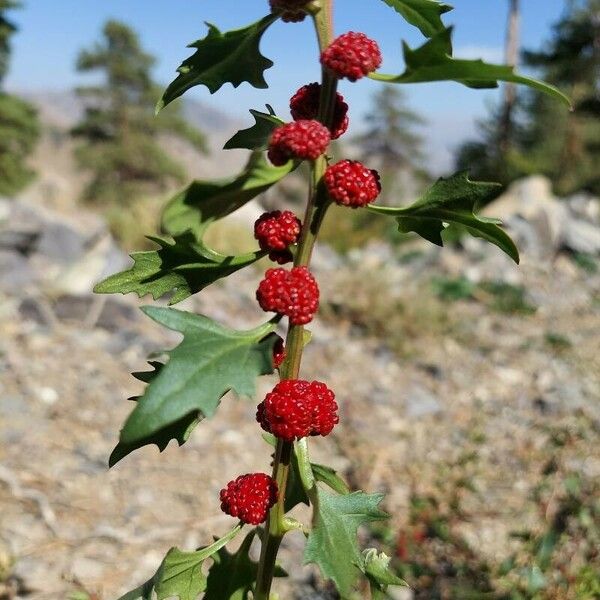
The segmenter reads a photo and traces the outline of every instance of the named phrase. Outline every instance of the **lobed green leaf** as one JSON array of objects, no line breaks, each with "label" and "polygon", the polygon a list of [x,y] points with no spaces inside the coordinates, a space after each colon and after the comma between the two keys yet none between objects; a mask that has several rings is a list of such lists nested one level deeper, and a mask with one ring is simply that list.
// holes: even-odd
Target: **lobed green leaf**
[{"label": "lobed green leaf", "polygon": [[278,182],[295,168],[293,160],[280,167],[275,167],[268,163],[261,152],[254,152],[244,170],[236,177],[218,180],[196,181],[170,200],[162,215],[162,229],[172,236],[180,235],[189,230],[199,239],[210,224],[234,212]]},{"label": "lobed green leaf", "polygon": [[[205,593],[203,600],[248,600],[256,582],[258,570],[258,564],[250,559],[249,551],[257,530],[253,529],[246,537],[237,552],[230,554],[224,547],[212,557],[213,563],[209,571]],[[286,577],[285,571],[276,565],[274,573],[274,577]]]},{"label": "lobed green leaf", "polygon": [[206,37],[189,45],[189,47],[197,49],[195,53],[181,64],[177,70],[179,74],[167,88],[157,106],[157,112],[191,88],[200,85],[205,85],[212,94],[226,83],[230,83],[235,87],[246,81],[256,88],[267,88],[268,86],[264,78],[264,71],[273,66],[273,62],[261,54],[259,47],[262,36],[268,27],[278,19],[277,15],[269,15],[258,21],[243,28],[223,33],[214,25],[207,23],[209,30]]},{"label": "lobed green leaf", "polygon": [[377,507],[384,496],[380,494],[367,494],[359,492],[343,495],[334,495],[317,487],[317,501],[314,507],[313,524],[305,549],[304,560],[305,564],[314,563],[318,565],[324,577],[333,581],[342,597],[348,597],[360,573],[359,565],[362,565],[362,556],[358,547],[357,532],[359,526],[364,523],[385,519],[387,515]]},{"label": "lobed green leaf", "polygon": [[255,262],[266,254],[260,251],[238,256],[224,256],[210,249],[190,232],[175,236],[173,243],[157,237],[149,237],[160,246],[159,250],[131,253],[134,264],[130,269],[111,276],[96,285],[94,289],[95,293],[135,293],[140,297],[150,293],[155,300],[167,294],[172,293],[169,304],[174,304],[205,288],[219,279],[227,276]]},{"label": "lobed green leaf", "polygon": [[163,560],[159,568],[152,578],[137,588],[120,597],[119,600],[162,600],[169,598],[177,598],[181,600],[196,600],[200,593],[206,590],[207,579],[202,570],[203,563],[209,558],[217,560],[216,553],[237,535],[241,529],[241,525],[237,525],[230,532],[207,547],[194,552],[184,552],[176,548],[171,548]]},{"label": "lobed green leaf", "polygon": [[526,85],[557,98],[568,106],[571,104],[569,98],[556,87],[532,78],[517,74],[512,66],[491,64],[478,60],[457,59],[452,57],[451,27],[437,33],[418,49],[412,49],[404,42],[403,49],[405,64],[405,71],[399,75],[393,75],[374,73],[368,76],[373,79],[389,83],[397,83],[401,84],[442,81],[455,81],[474,88],[496,88],[499,81],[503,81]]},{"label": "lobed green leaf", "polygon": [[250,112],[255,120],[255,125],[249,128],[239,131],[230,139],[224,144],[224,149],[245,149],[262,151],[267,149],[269,140],[274,129],[285,123],[272,113],[265,113],[251,109]]},{"label": "lobed green leaf", "polygon": [[222,397],[231,389],[241,396],[253,396],[255,389],[255,380],[258,376],[273,373],[272,354],[275,337],[267,335],[276,327],[271,322],[253,330],[240,332],[227,328],[204,316],[167,308],[145,307],[144,311],[150,318],[172,330],[183,334],[183,341],[169,353],[169,361],[152,377],[142,396],[137,399],[135,408],[127,419],[121,432],[119,443],[111,457],[112,465],[133,450],[150,443],[158,445],[161,450],[173,439],[177,439],[180,444],[184,443],[197,423],[204,417],[210,418],[214,415]]},{"label": "lobed green leaf", "polygon": [[400,232],[414,232],[436,245],[443,246],[442,233],[448,223],[455,223],[463,226],[470,235],[482,238],[497,246],[515,261],[519,263],[519,253],[513,241],[499,226],[500,220],[481,217],[474,214],[476,207],[494,196],[499,184],[470,181],[466,172],[459,172],[448,178],[441,178],[431,187],[424,194],[418,201],[407,207],[399,208],[372,206],[368,208],[371,212],[392,216],[397,220]]},{"label": "lobed green leaf", "polygon": [[372,599],[379,599],[383,600],[388,597],[385,593],[389,585],[408,587],[407,583],[392,572],[389,567],[390,559],[384,552],[378,554],[376,549],[372,548],[363,551],[362,555],[362,559],[359,567],[367,577],[371,590]]},{"label": "lobed green leaf", "polygon": [[427,37],[432,37],[437,33],[445,29],[445,27],[441,19],[441,15],[453,9],[452,6],[433,0],[382,0],[404,17],[406,21],[415,26]]}]

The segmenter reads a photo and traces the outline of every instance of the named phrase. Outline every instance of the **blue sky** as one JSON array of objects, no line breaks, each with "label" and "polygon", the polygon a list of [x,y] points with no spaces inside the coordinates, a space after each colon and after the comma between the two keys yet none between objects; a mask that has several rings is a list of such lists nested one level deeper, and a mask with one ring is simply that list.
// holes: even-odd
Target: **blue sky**
[{"label": "blue sky", "polygon": [[[21,29],[13,42],[14,55],[7,83],[10,89],[39,90],[58,90],[74,86],[84,81],[73,69],[77,52],[97,39],[103,23],[108,17],[123,20],[137,30],[146,49],[157,56],[155,78],[161,82],[170,82],[177,66],[191,52],[184,46],[206,34],[205,20],[211,22],[223,30],[237,28],[255,21],[266,13],[267,0],[37,0],[24,0],[25,8],[12,14]],[[265,74],[271,88],[257,91],[246,84],[234,91],[228,84],[212,97],[205,88],[198,88],[190,94],[236,116],[242,116],[250,108],[261,108],[267,102],[273,105],[279,115],[286,116],[289,96],[301,85],[318,79],[319,71],[314,34],[309,19],[301,24],[278,23],[266,33],[261,49],[276,65]],[[497,96],[497,92],[468,90],[457,84],[421,84],[406,87],[412,106],[429,120],[426,133],[436,171],[449,168],[450,150],[459,142],[474,131],[474,120],[485,113],[486,105]],[[501,62],[508,0],[448,0],[456,9],[444,16],[446,23],[455,25],[455,55]],[[414,46],[422,42],[422,36],[381,0],[338,0],[335,21],[336,33],[357,29],[378,40],[384,56],[383,72],[399,72],[403,69],[399,42],[404,39]],[[547,38],[552,23],[559,17],[564,5],[564,0],[522,0],[522,38],[524,46],[537,47]],[[356,83],[342,82],[341,90],[351,107],[351,132],[360,130],[361,117],[368,108],[370,95],[378,84],[363,80]]]}]

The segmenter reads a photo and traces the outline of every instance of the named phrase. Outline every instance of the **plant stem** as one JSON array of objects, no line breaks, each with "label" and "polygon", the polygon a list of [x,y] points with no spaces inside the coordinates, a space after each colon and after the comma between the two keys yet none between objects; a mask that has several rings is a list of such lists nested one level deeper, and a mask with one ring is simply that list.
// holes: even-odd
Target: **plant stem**
[{"label": "plant stem", "polygon": [[[292,443],[278,440],[273,461],[273,477],[277,482],[279,493],[278,503],[271,509],[263,536],[254,600],[269,600],[277,553],[282,539],[287,529],[285,521],[285,497],[293,447]],[[312,253],[316,238],[329,204],[329,200],[320,183],[327,166],[326,156],[321,156],[311,164],[308,200],[297,250],[293,266],[309,266]],[[281,379],[297,379],[299,374],[304,344],[304,327],[300,325],[289,325],[285,343],[286,359],[280,370]],[[331,124],[335,102],[337,80],[323,69],[323,74],[319,112],[319,118],[326,126]],[[321,9],[312,15],[321,52],[330,43],[332,35],[332,0],[322,0]]]}]

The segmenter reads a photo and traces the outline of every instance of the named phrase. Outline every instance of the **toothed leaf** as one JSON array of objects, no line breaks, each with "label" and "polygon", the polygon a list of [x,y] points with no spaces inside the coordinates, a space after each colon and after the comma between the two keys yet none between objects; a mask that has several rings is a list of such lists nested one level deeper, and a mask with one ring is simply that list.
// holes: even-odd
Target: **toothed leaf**
[{"label": "toothed leaf", "polygon": [[256,252],[238,256],[224,256],[210,249],[190,232],[175,236],[173,242],[155,237],[150,238],[160,246],[159,250],[132,253],[134,264],[130,269],[113,275],[96,285],[94,289],[95,293],[135,293],[140,297],[150,293],[155,300],[167,294],[172,293],[169,304],[175,304],[198,292],[219,279],[227,276],[255,262],[263,256],[265,252]]},{"label": "toothed leaf", "polygon": [[148,443],[154,443],[164,448],[171,437],[182,443],[188,438],[191,429],[203,418],[213,416],[224,394],[231,390],[242,396],[253,396],[255,389],[255,380],[258,376],[273,373],[272,354],[275,337],[267,335],[275,328],[273,324],[269,323],[250,331],[237,331],[227,328],[204,316],[167,308],[145,307],[144,312],[154,320],[172,330],[183,334],[183,341],[168,354],[169,360],[150,381],[143,394],[138,398],[134,409],[127,419],[121,433],[118,448],[128,452]]},{"label": "toothed leaf", "polygon": [[359,566],[368,579],[371,590],[372,599],[379,599],[383,600],[388,597],[385,593],[389,585],[408,587],[407,583],[392,572],[389,567],[390,559],[384,552],[378,554],[376,549],[370,548],[362,552],[362,559]]},{"label": "toothed leaf", "polygon": [[209,30],[207,36],[188,46],[196,49],[195,53],[183,62],[177,70],[179,74],[167,88],[157,106],[158,111],[193,87],[204,84],[209,90],[213,94],[226,83],[230,83],[235,87],[246,81],[256,88],[267,88],[268,86],[264,78],[264,71],[273,66],[273,62],[261,54],[259,47],[262,36],[268,27],[277,19],[277,15],[269,15],[258,21],[243,28],[223,33],[215,26],[207,22]]},{"label": "toothed leaf", "polygon": [[181,600],[197,600],[199,594],[206,589],[207,579],[202,570],[203,562],[210,558],[216,559],[216,553],[237,535],[242,528],[239,524],[227,534],[206,548],[193,552],[184,552],[176,548],[171,548],[153,577],[141,586],[120,597],[119,600],[162,600],[173,598]]},{"label": "toothed leaf", "polygon": [[427,37],[431,37],[445,28],[440,15],[452,10],[452,6],[432,0],[382,0],[387,4],[403,16],[406,21],[415,26]]},{"label": "toothed leaf", "polygon": [[416,232],[422,237],[437,245],[442,246],[443,242],[441,234],[448,223],[455,223],[464,227],[469,234],[482,238],[497,246],[515,261],[519,263],[519,253],[513,241],[499,226],[500,220],[481,217],[473,213],[477,206],[483,204],[497,193],[498,184],[469,181],[467,172],[460,172],[448,178],[441,178],[425,192],[421,199],[407,207],[400,208],[369,206],[370,211],[395,217],[401,232]]},{"label": "toothed leaf", "polygon": [[360,492],[343,495],[334,495],[317,487],[317,502],[314,507],[313,526],[309,535],[305,550],[304,559],[305,564],[314,563],[318,565],[324,577],[333,580],[341,596],[346,597],[351,591],[360,573],[361,555],[358,545],[357,534],[358,527],[362,524],[387,518],[386,514],[377,507],[384,496],[380,494],[367,494]]},{"label": "toothed leaf", "polygon": [[225,217],[240,208],[279,181],[296,167],[292,161],[282,167],[274,167],[267,162],[261,152],[255,152],[243,172],[234,178],[216,180],[196,181],[172,198],[166,207],[162,217],[162,229],[172,236],[183,234],[187,230],[192,231],[199,240],[206,229],[213,222]]},{"label": "toothed leaf", "polygon": [[[213,558],[213,564],[209,570],[206,589],[203,600],[249,600],[249,593],[253,590],[258,570],[258,564],[250,559],[249,551],[256,532],[256,528],[248,534],[237,552],[231,554],[223,547]],[[286,577],[285,571],[276,565],[274,573],[274,577]]]},{"label": "toothed leaf", "polygon": [[223,149],[234,149],[267,150],[269,139],[274,129],[285,122],[273,114],[265,113],[251,109],[250,112],[255,120],[255,125],[247,129],[238,131],[231,139],[226,142]]},{"label": "toothed leaf", "polygon": [[389,83],[398,83],[403,84],[442,81],[455,81],[474,88],[496,88],[499,81],[503,81],[526,85],[537,90],[553,96],[570,107],[570,99],[556,87],[532,78],[517,74],[512,66],[491,64],[478,60],[471,60],[452,58],[451,27],[436,34],[418,49],[411,49],[405,42],[403,46],[404,58],[406,67],[403,73],[397,76],[393,75],[375,73],[370,75],[371,78]]}]

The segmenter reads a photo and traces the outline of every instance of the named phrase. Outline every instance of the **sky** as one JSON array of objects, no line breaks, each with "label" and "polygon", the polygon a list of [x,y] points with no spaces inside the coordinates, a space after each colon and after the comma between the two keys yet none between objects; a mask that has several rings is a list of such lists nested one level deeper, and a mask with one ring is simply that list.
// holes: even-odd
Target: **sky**
[{"label": "sky", "polygon": [[[89,46],[98,38],[104,21],[110,17],[129,23],[139,34],[144,48],[158,58],[153,77],[158,81],[166,84],[174,78],[176,68],[191,52],[186,45],[207,35],[205,22],[211,22],[223,31],[242,27],[259,19],[267,12],[267,0],[47,0],[24,0],[24,8],[11,14],[20,29],[13,42],[13,58],[6,84],[9,89],[32,91],[64,90],[86,82],[86,78],[75,71],[74,65],[78,51]],[[257,90],[244,83],[235,90],[228,84],[212,96],[204,86],[196,88],[187,94],[241,119],[249,108],[262,109],[266,103],[271,104],[282,118],[287,118],[289,97],[302,84],[318,80],[320,71],[314,33],[310,19],[300,24],[277,23],[268,30],[261,45],[261,52],[276,63],[265,75],[270,89]],[[428,122],[424,129],[432,170],[440,172],[451,168],[451,150],[476,131],[475,121],[486,114],[486,107],[498,97],[498,91],[475,91],[453,83],[404,85],[411,106],[423,115]],[[415,47],[424,41],[419,31],[404,22],[398,14],[381,0],[337,0],[335,18],[336,34],[351,30],[362,31],[379,42],[384,58],[380,72],[399,73],[403,70],[401,39]],[[444,22],[454,25],[454,56],[501,62],[508,0],[447,0],[455,9],[444,16]],[[522,0],[521,40],[524,47],[537,48],[548,38],[551,26],[563,11],[564,0]],[[362,118],[369,107],[370,97],[379,84],[367,79],[355,83],[341,81],[340,90],[350,105],[351,126],[350,134],[360,131]],[[248,125],[253,122],[248,114]]]}]

